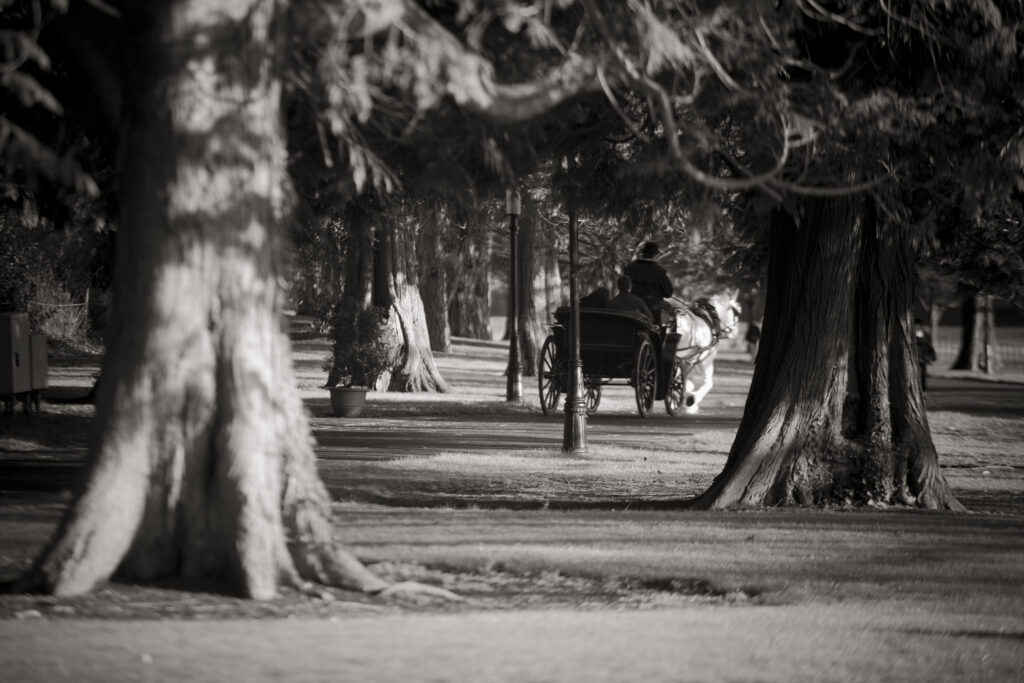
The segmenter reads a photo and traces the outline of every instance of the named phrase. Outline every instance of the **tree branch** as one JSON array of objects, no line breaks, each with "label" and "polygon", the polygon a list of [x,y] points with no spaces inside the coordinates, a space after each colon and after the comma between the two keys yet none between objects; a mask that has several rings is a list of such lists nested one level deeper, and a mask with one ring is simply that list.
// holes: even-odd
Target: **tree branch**
[{"label": "tree branch", "polygon": [[326,6],[316,2],[300,3],[296,16],[300,22],[312,26],[323,26],[336,40],[365,41],[388,30],[399,29],[411,43],[423,46],[433,53],[441,52],[441,76],[444,92],[454,98],[457,104],[496,123],[512,123],[525,121],[541,115],[576,95],[597,90],[601,87],[597,77],[598,63],[579,55],[573,55],[541,77],[526,82],[506,84],[495,82],[493,65],[489,60],[470,49],[419,5],[410,0],[335,0]]}]

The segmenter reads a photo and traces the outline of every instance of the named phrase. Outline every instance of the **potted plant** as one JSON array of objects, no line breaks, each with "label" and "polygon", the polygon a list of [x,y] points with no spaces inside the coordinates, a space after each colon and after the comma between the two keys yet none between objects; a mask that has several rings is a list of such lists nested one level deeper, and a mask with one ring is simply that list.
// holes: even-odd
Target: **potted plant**
[{"label": "potted plant", "polygon": [[363,306],[353,298],[345,297],[338,306],[332,318],[334,333],[334,346],[332,354],[325,360],[324,369],[329,371],[326,387],[330,390],[332,409],[335,415],[341,417],[353,417],[359,415],[365,402],[366,392],[374,388],[378,380],[391,367],[391,355],[385,339],[386,316],[381,308],[373,306]]}]

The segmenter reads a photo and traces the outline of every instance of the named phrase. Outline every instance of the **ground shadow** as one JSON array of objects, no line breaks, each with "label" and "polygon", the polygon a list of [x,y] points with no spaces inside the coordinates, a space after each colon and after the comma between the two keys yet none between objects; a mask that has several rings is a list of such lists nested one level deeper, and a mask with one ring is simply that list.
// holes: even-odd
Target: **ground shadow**
[{"label": "ground shadow", "polygon": [[925,393],[926,405],[929,410],[944,410],[979,416],[1008,417],[1021,417],[1024,413],[1024,395],[1019,384],[973,381],[935,377],[929,379],[928,389]]}]

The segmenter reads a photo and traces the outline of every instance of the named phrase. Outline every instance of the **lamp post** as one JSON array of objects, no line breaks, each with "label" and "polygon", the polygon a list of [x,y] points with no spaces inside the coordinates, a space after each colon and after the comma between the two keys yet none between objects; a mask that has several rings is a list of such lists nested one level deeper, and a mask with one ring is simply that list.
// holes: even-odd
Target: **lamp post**
[{"label": "lamp post", "polygon": [[586,434],[586,423],[587,413],[580,347],[580,329],[577,260],[577,222],[574,198],[570,195],[568,204],[569,222],[570,294],[570,306],[568,384],[565,405],[565,415],[562,452],[583,456],[587,451]]},{"label": "lamp post", "polygon": [[509,359],[507,371],[507,378],[506,401],[515,402],[522,400],[522,374],[519,355],[518,288],[518,252],[517,248],[518,236],[517,218],[521,213],[521,204],[519,191],[509,187],[506,191],[506,211],[509,216],[510,236],[510,267],[509,290],[510,326],[509,335]]}]

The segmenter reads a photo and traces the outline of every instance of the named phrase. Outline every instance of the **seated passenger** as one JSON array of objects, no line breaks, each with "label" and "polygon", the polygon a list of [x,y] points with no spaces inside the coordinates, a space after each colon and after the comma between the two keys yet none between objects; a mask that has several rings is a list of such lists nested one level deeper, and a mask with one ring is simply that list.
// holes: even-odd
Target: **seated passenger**
[{"label": "seated passenger", "polygon": [[579,307],[602,308],[607,307],[610,297],[608,289],[602,286],[595,289],[588,294],[580,298]]},{"label": "seated passenger", "polygon": [[673,292],[673,287],[664,268],[653,261],[653,257],[660,251],[658,245],[653,242],[646,242],[642,251],[642,257],[635,260],[624,269],[624,274],[630,277],[633,283],[632,293],[644,300],[650,310],[656,311],[670,307],[664,299],[671,296]]},{"label": "seated passenger", "polygon": [[619,293],[608,302],[608,308],[615,310],[637,312],[643,314],[653,321],[653,316],[650,309],[642,298],[631,293],[630,291],[633,284],[631,278],[626,275],[622,275],[617,280],[617,285]]}]

